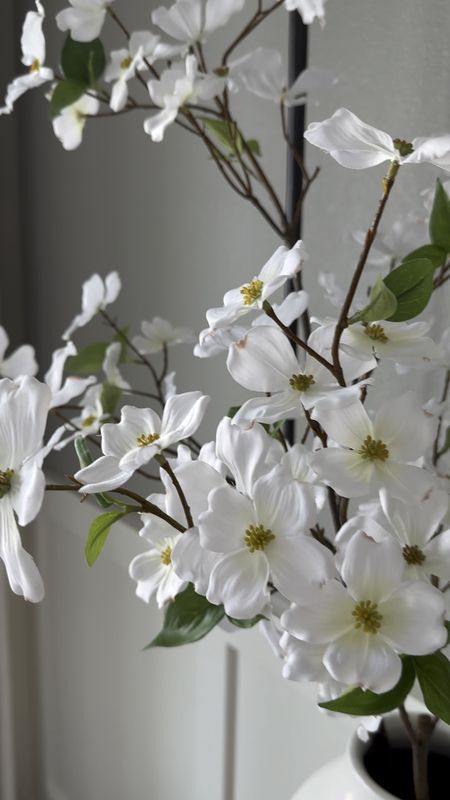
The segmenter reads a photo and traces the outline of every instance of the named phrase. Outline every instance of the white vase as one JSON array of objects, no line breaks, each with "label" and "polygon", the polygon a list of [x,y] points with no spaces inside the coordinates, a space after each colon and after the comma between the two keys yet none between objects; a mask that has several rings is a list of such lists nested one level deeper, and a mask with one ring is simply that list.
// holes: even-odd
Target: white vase
[{"label": "white vase", "polygon": [[[292,800],[398,800],[398,797],[383,789],[368,775],[364,763],[364,756],[370,746],[370,742],[364,742],[360,740],[355,732],[350,741],[346,753],[323,766],[307,780],[293,796]],[[432,736],[430,751],[443,754],[450,758],[450,728],[443,723],[439,723]],[[401,722],[395,714],[384,719],[389,743],[399,747],[408,745],[407,738]]]}]

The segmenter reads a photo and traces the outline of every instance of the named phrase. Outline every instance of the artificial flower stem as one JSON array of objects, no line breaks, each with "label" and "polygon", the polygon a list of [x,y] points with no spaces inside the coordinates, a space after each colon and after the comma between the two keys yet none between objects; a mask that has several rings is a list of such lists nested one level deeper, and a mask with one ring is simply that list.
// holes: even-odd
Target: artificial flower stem
[{"label": "artificial flower stem", "polygon": [[[442,455],[447,451],[445,445],[439,450],[439,441],[442,428],[442,413],[439,418],[435,439],[433,446],[433,465],[436,466],[438,461]],[[447,370],[445,383],[440,402],[443,403],[447,400],[448,393],[450,388],[450,370]]]},{"label": "artificial flower stem", "polygon": [[428,759],[430,739],[438,719],[434,718],[427,714],[419,714],[416,731],[414,728],[403,704],[398,707],[400,717],[404,725],[412,746],[414,788],[415,794],[415,800],[430,800],[428,781]]},{"label": "artificial flower stem", "polygon": [[274,11],[281,6],[284,0],[277,0],[272,6],[264,11],[262,8],[262,2],[258,2],[258,8],[248,23],[228,47],[224,53],[222,59],[222,66],[226,67],[230,55],[242,41],[250,35],[256,27],[257,27]]},{"label": "artificial flower stem", "polygon": [[194,524],[190,507],[179,481],[168,461],[167,461],[163,455],[156,455],[155,460],[159,463],[161,467],[169,476],[176,490],[184,511],[188,528],[192,528]]},{"label": "artificial flower stem", "polygon": [[383,182],[383,194],[378,206],[373,222],[366,235],[364,245],[343,305],[340,314],[335,330],[331,353],[336,377],[340,384],[345,386],[345,381],[343,372],[339,357],[339,348],[341,337],[345,329],[348,325],[348,315],[373,243],[382,217],[400,166],[397,161],[392,161]]},{"label": "artificial flower stem", "polygon": [[[337,378],[335,367],[316,351],[305,342],[298,337],[293,331],[280,320],[270,303],[266,300],[263,305],[263,309],[267,316],[274,321],[291,341],[300,347],[323,366],[336,378]],[[345,385],[344,379],[341,385]]]}]

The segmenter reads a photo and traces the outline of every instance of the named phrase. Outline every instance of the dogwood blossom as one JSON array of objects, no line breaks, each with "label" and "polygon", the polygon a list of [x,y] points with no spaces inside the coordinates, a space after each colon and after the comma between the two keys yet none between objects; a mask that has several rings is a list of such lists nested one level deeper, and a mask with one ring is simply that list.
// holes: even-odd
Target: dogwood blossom
[{"label": "dogwood blossom", "polygon": [[345,388],[340,388],[328,369],[308,354],[300,362],[286,337],[278,328],[259,326],[248,332],[244,338],[231,346],[227,360],[227,367],[234,380],[249,390],[264,393],[265,396],[249,399],[238,411],[234,419],[237,424],[250,424],[254,420],[268,423],[299,415],[303,407],[309,410],[319,401],[325,399],[331,395],[338,397],[358,396],[360,387],[357,385]]},{"label": "dogwood blossom", "polygon": [[155,354],[162,351],[166,347],[184,343],[191,343],[196,340],[192,331],[186,328],[177,328],[172,326],[171,323],[159,317],[154,317],[151,322],[145,321],[141,321],[141,329],[143,336],[138,336],[133,339],[134,346],[143,354]]},{"label": "dogwood blossom", "polygon": [[280,246],[262,268],[259,274],[249,282],[229,291],[224,295],[222,307],[209,309],[206,314],[209,327],[213,329],[229,326],[238,319],[252,310],[262,310],[264,301],[291,278],[299,272],[305,259],[305,250],[302,242],[298,241],[290,250],[284,246]]},{"label": "dogwood blossom", "polygon": [[227,23],[232,15],[243,9],[245,0],[177,0],[169,9],[163,6],[159,7],[152,12],[152,22],[172,38],[182,42],[187,45],[192,45],[198,42],[202,42],[212,32]]},{"label": "dogwood blossom", "polygon": [[313,414],[326,432],[340,447],[326,448],[314,454],[311,461],[312,468],[323,481],[345,497],[361,497],[385,487],[394,497],[407,500],[424,496],[432,482],[431,474],[411,463],[420,457],[432,441],[435,425],[422,411],[418,397],[412,391],[381,406],[372,422],[361,401],[351,401],[345,406],[343,402],[337,407],[317,405]]},{"label": "dogwood blossom", "polygon": [[129,382],[124,379],[119,369],[119,365],[122,351],[122,346],[120,342],[113,342],[106,348],[105,355],[102,366],[108,384],[112,385],[124,390],[130,390],[131,388]]},{"label": "dogwood blossom", "polygon": [[398,138],[394,139],[388,134],[362,121],[348,109],[340,108],[328,120],[310,123],[304,135],[308,142],[329,153],[340,165],[353,169],[363,169],[380,164],[385,161],[392,161],[404,164],[431,163],[450,172],[450,134],[427,138],[415,138],[410,142]]},{"label": "dogwood blossom", "polygon": [[175,121],[180,108],[187,104],[210,100],[222,90],[224,83],[223,79],[205,74],[199,71],[196,57],[190,53],[183,64],[178,63],[163,72],[159,80],[151,80],[147,83],[150,96],[154,104],[163,109],[159,113],[148,118],[144,122],[144,131],[151,136],[153,142],[161,142],[167,127]]},{"label": "dogwood blossom", "polygon": [[70,31],[71,36],[75,41],[84,42],[88,42],[95,39],[100,35],[105,19],[108,7],[114,0],[68,0],[73,8],[67,8],[63,10],[56,15],[56,22],[60,31]]},{"label": "dogwood blossom", "polygon": [[385,692],[393,688],[400,678],[402,668],[400,654],[424,655],[442,648],[448,639],[444,624],[445,602],[442,594],[424,581],[404,581],[404,563],[400,550],[392,540],[377,542],[362,533],[356,533],[348,545],[341,571],[345,587],[338,580],[331,580],[311,593],[311,601],[288,610],[282,617],[282,624],[291,635],[314,645],[327,645],[323,657],[323,664],[334,679],[348,685],[356,685],[378,693]]},{"label": "dogwood blossom", "polygon": [[301,16],[304,24],[309,25],[317,18],[322,26],[323,27],[325,23],[325,6],[326,0],[285,0],[285,8],[289,11],[297,10]]},{"label": "dogwood blossom", "polygon": [[202,420],[209,398],[196,391],[173,396],[168,399],[161,419],[151,408],[144,409],[126,405],[122,407],[120,424],[108,423],[103,425],[101,431],[103,456],[76,473],[75,477],[81,483],[85,484],[80,491],[84,493],[95,493],[114,489],[124,484],[134,472],[171,445],[194,434]]},{"label": "dogwood blossom", "polygon": [[443,353],[433,340],[425,335],[429,331],[431,326],[425,322],[395,323],[381,320],[371,322],[366,324],[358,323],[348,326],[341,337],[341,349],[349,355],[364,360],[373,355],[379,359],[388,359],[402,365],[420,367],[434,365],[442,358]]},{"label": "dogwood blossom", "polygon": [[0,107],[0,115],[11,113],[17,99],[30,89],[36,88],[53,79],[53,71],[49,68],[44,66],[46,55],[46,49],[45,40],[42,29],[45,13],[42,4],[36,0],[37,11],[31,11],[27,13],[23,27],[21,40],[22,54],[21,62],[29,68],[29,72],[14,79],[7,87],[4,107]]},{"label": "dogwood blossom", "polygon": [[81,409],[81,413],[71,418],[68,424],[62,426],[61,430],[70,432],[68,436],[61,440],[55,445],[54,449],[58,451],[62,449],[68,444],[73,441],[79,436],[85,438],[98,432],[101,426],[108,418],[109,414],[105,413],[102,403],[103,386],[100,384],[95,384],[88,389],[80,404]]},{"label": "dogwood blossom", "polygon": [[35,357],[35,352],[33,347],[29,345],[23,345],[16,350],[9,356],[5,359],[5,354],[9,345],[9,338],[4,328],[0,325],[0,376],[14,379],[21,375],[27,375],[34,376],[38,370],[38,366]]},{"label": "dogwood blossom", "polygon": [[[194,348],[194,356],[201,358],[209,358],[228,350],[232,344],[243,339],[247,333],[247,329],[241,326],[232,325],[228,327],[214,329],[208,328],[200,332],[198,342]],[[273,303],[272,307],[276,315],[284,325],[289,326],[304,313],[308,306],[309,296],[304,290],[296,292],[290,292],[280,304]],[[263,325],[277,327],[277,323],[262,312],[250,322],[252,327]]]},{"label": "dogwood blossom", "polygon": [[128,99],[128,81],[134,77],[136,71],[149,68],[144,59],[150,64],[161,54],[160,38],[147,31],[139,31],[131,34],[127,48],[112,51],[110,61],[105,71],[104,78],[106,82],[114,82],[111,95],[110,104],[111,109],[117,112],[124,108]]},{"label": "dogwood blossom", "polygon": [[116,301],[121,289],[121,281],[117,272],[114,271],[108,274],[104,280],[96,273],[89,278],[82,286],[82,308],[81,313],[76,316],[69,327],[64,333],[62,338],[66,340],[70,339],[75,330],[85,326],[101,310],[105,309],[107,305]]},{"label": "dogwood blossom", "polygon": [[261,612],[269,597],[268,578],[287,597],[292,600],[305,597],[313,584],[321,583],[334,573],[331,553],[306,533],[313,521],[305,504],[303,492],[294,481],[287,485],[277,481],[272,474],[260,477],[254,485],[252,500],[231,487],[213,490],[208,497],[208,511],[199,516],[200,543],[205,549],[222,554],[213,567],[206,596],[213,604],[223,603],[227,614],[237,618],[250,618]]},{"label": "dogwood blossom", "polygon": [[238,89],[242,87],[261,98],[270,100],[278,104],[282,103],[287,107],[301,105],[306,102],[308,93],[323,88],[328,88],[336,82],[330,72],[313,67],[308,68],[301,73],[288,89],[287,84],[287,72],[280,53],[272,49],[261,47],[228,63],[229,71],[228,80],[232,88]]},{"label": "dogwood blossom", "polygon": [[83,133],[87,117],[94,116],[99,112],[99,100],[91,95],[84,94],[74,103],[62,109],[58,116],[54,117],[52,121],[53,129],[56,136],[60,141],[64,149],[70,151],[76,149],[82,142]]},{"label": "dogwood blossom", "polygon": [[33,602],[39,602],[44,597],[44,588],[40,574],[32,558],[23,548],[16,520],[23,527],[35,519],[42,505],[45,488],[45,479],[41,468],[44,454],[42,442],[46,424],[50,398],[50,391],[46,385],[29,376],[23,376],[14,382],[6,378],[0,381],[0,450],[1,454],[0,473],[0,558],[4,561],[11,589],[16,593]]}]

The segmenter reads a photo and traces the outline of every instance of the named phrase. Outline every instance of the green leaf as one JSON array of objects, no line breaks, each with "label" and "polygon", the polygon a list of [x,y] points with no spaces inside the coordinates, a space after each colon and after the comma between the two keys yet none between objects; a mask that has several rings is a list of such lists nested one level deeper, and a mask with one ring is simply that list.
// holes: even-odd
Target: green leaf
[{"label": "green leaf", "polygon": [[264,616],[260,614],[250,619],[239,619],[233,618],[227,615],[228,620],[234,625],[239,628],[244,629],[249,629],[253,627],[263,620],[268,619]]},{"label": "green leaf", "polygon": [[86,374],[101,371],[106,350],[110,342],[97,342],[91,344],[80,350],[78,354],[67,359],[65,369],[66,374]]},{"label": "green leaf", "polygon": [[438,179],[436,185],[436,190],[429,224],[431,242],[446,253],[450,253],[450,199],[444,189],[440,180]]},{"label": "green leaf", "polygon": [[418,248],[407,255],[403,260],[403,262],[419,259],[426,259],[430,260],[435,268],[436,268],[442,265],[446,259],[446,252],[437,246],[429,244]]},{"label": "green leaf", "polygon": [[242,153],[243,149],[243,143],[242,138],[235,124],[219,119],[214,119],[207,117],[201,117],[200,119],[208,131],[212,133],[222,147],[230,154]]},{"label": "green leaf", "polygon": [[102,384],[101,402],[102,408],[104,413],[113,416],[122,395],[122,390],[113,384],[106,382]]},{"label": "green leaf", "polygon": [[[74,441],[74,446],[81,468],[87,467],[93,462],[93,458],[89,450],[85,440],[82,436],[77,436]],[[104,508],[109,508],[113,502],[106,494],[98,493],[94,495],[94,497],[99,505]]]},{"label": "green leaf", "polygon": [[393,293],[385,284],[382,278],[378,277],[371,291],[369,304],[364,308],[349,319],[349,325],[359,321],[364,322],[370,322],[378,320],[384,320],[394,314],[397,308],[397,299]]},{"label": "green leaf", "polygon": [[246,143],[249,150],[255,155],[259,157],[261,157],[262,154],[260,144],[258,141],[259,140],[251,139],[246,142]]},{"label": "green leaf", "polygon": [[84,94],[87,88],[85,84],[78,81],[66,79],[59,82],[56,86],[51,97],[50,106],[50,113],[52,117],[58,116],[64,108],[73,104]]},{"label": "green leaf", "polygon": [[437,652],[431,655],[416,657],[414,659],[417,675],[426,706],[431,712],[445,722],[450,725],[450,663],[446,657],[442,652]]},{"label": "green leaf", "polygon": [[129,513],[131,513],[132,509],[128,509],[118,512],[108,512],[101,515],[92,522],[85,545],[85,554],[86,560],[89,566],[93,565],[102,551],[111,528],[113,524],[119,521]]},{"label": "green leaf", "polygon": [[401,705],[412,689],[415,678],[415,673],[413,661],[410,657],[404,657],[401,678],[394,688],[387,692],[379,694],[369,691],[365,691],[360,688],[350,690],[337,699],[319,704],[321,708],[350,715],[360,716],[384,714],[395,709]]},{"label": "green leaf", "polygon": [[384,278],[384,283],[393,293],[397,300],[397,310],[387,319],[394,322],[400,322],[414,318],[424,310],[428,303],[433,290],[433,279],[434,267],[429,259],[417,259],[404,262]]},{"label": "green leaf", "polygon": [[89,42],[82,42],[74,41],[69,34],[62,49],[61,62],[61,66],[66,78],[84,84],[85,88],[93,87],[98,79],[101,77],[105,69],[106,63],[105,51],[102,42],[98,38]]},{"label": "green leaf", "polygon": [[191,643],[199,640],[209,633],[222,619],[225,613],[223,606],[212,605],[205,597],[196,594],[191,583],[183,592],[176,596],[174,600],[166,607],[163,629],[145,649],[156,647],[172,647]]},{"label": "green leaf", "polygon": [[232,419],[237,413],[240,410],[241,406],[231,406],[228,410],[226,414],[226,416]]}]

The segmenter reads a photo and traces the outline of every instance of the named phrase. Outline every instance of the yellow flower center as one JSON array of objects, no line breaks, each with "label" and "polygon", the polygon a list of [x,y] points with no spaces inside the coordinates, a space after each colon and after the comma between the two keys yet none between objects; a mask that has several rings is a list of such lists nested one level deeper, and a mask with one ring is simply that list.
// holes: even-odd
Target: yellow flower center
[{"label": "yellow flower center", "polygon": [[94,424],[96,422],[97,418],[95,415],[91,415],[87,417],[81,422],[81,427],[83,428],[87,428]]},{"label": "yellow flower center", "polygon": [[426,561],[426,557],[422,550],[416,545],[405,545],[402,550],[403,556],[405,560],[408,565],[421,565]]},{"label": "yellow flower center", "polygon": [[39,59],[35,59],[32,63],[29,68],[29,73],[31,74],[40,70],[40,66],[41,66]]},{"label": "yellow flower center", "polygon": [[384,442],[380,440],[375,440],[369,434],[364,441],[358,453],[365,460],[376,461],[374,460],[386,461],[389,456],[389,451]]},{"label": "yellow flower center", "polygon": [[365,327],[365,333],[370,339],[384,343],[390,340],[389,339],[385,332],[384,328],[381,325],[371,324]]},{"label": "yellow flower center", "polygon": [[407,156],[414,152],[414,148],[412,144],[405,140],[398,138],[393,140],[395,149],[399,152],[402,157]]},{"label": "yellow flower center", "polygon": [[7,469],[4,471],[0,471],[0,500],[10,491],[12,478],[14,474],[14,469]]},{"label": "yellow flower center", "polygon": [[308,390],[315,382],[313,375],[299,374],[293,374],[289,380],[289,382],[292,388],[299,392],[304,392]]},{"label": "yellow flower center", "polygon": [[244,542],[251,554],[256,551],[264,551],[269,543],[276,538],[273,533],[262,525],[251,525],[245,530]]},{"label": "yellow flower center", "polygon": [[251,305],[261,296],[264,283],[258,279],[254,279],[254,280],[240,288],[240,292],[243,298],[244,305]]},{"label": "yellow flower center", "polygon": [[381,624],[383,619],[382,615],[378,611],[378,605],[369,600],[357,602],[351,615],[355,618],[354,628],[358,630],[362,629],[366,633],[375,634],[381,628]]},{"label": "yellow flower center", "polygon": [[132,61],[133,60],[131,56],[129,56],[125,58],[120,62],[120,67],[122,70],[126,70],[131,65]]},{"label": "yellow flower center", "polygon": [[151,445],[156,441],[159,440],[160,436],[158,433],[152,433],[148,434],[141,434],[136,440],[139,447],[145,447]]},{"label": "yellow flower center", "polygon": [[170,566],[172,562],[172,547],[168,544],[165,549],[161,551],[160,560],[161,558],[161,563],[166,566]]}]

